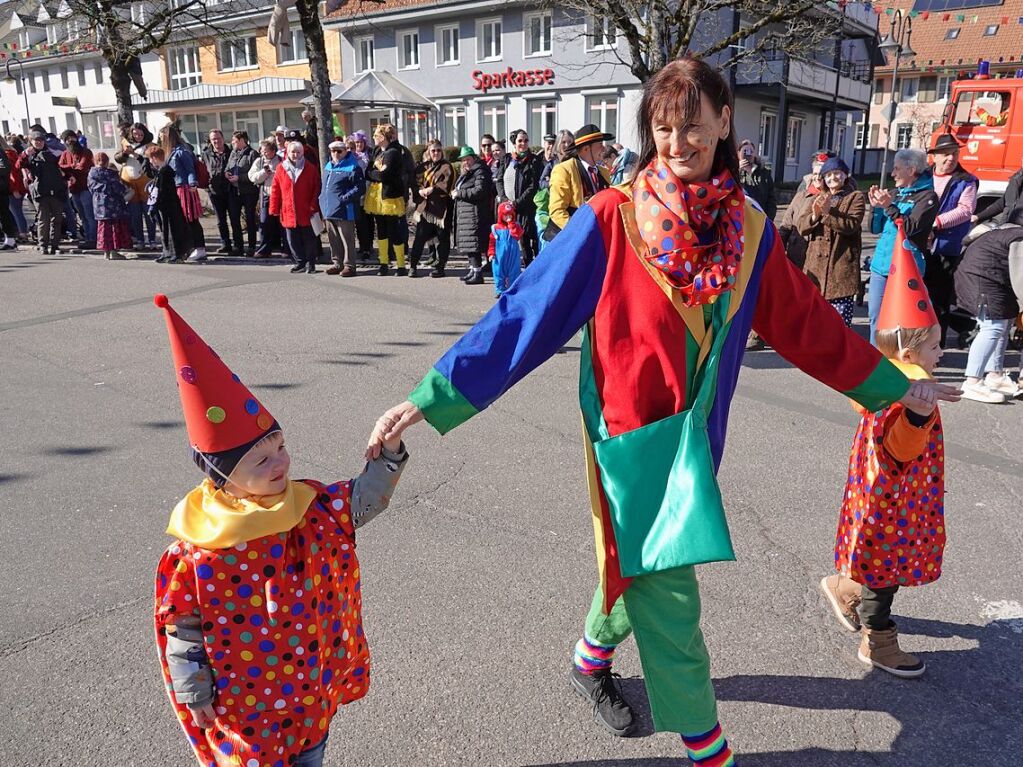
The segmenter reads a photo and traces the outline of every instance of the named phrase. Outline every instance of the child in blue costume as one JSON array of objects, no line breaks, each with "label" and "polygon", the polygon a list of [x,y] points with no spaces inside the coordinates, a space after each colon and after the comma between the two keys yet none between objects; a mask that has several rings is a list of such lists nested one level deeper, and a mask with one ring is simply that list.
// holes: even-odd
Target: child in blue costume
[{"label": "child in blue costume", "polygon": [[495,291],[495,297],[500,297],[503,292],[509,288],[521,272],[521,253],[520,242],[523,232],[522,228],[516,221],[516,213],[514,205],[511,201],[505,201],[498,206],[498,222],[491,227],[488,256],[492,263]]}]

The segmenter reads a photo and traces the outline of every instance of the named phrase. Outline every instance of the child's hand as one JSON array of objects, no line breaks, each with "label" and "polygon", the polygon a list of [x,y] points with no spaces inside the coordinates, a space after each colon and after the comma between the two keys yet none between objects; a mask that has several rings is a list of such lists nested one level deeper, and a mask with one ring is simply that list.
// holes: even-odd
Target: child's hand
[{"label": "child's hand", "polygon": [[400,438],[406,428],[424,419],[424,415],[410,400],[390,409],[378,419],[371,434],[365,456],[367,460],[373,460],[380,456],[381,447],[385,446],[390,450],[396,452],[400,445]]},{"label": "child's hand", "polygon": [[216,714],[212,702],[196,708],[188,706],[194,724],[201,729],[207,729],[213,726]]},{"label": "child's hand", "polygon": [[384,449],[393,454],[397,454],[401,447],[401,437],[396,437],[389,440],[385,440],[382,444]]}]

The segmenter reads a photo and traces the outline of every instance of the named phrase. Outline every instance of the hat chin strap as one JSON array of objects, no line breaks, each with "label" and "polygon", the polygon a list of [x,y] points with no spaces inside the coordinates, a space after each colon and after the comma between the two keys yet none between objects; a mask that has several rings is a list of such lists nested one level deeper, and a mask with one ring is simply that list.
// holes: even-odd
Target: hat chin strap
[{"label": "hat chin strap", "polygon": [[902,334],[902,330],[901,326],[896,326],[896,332],[897,346],[900,354],[905,350],[903,345]]}]

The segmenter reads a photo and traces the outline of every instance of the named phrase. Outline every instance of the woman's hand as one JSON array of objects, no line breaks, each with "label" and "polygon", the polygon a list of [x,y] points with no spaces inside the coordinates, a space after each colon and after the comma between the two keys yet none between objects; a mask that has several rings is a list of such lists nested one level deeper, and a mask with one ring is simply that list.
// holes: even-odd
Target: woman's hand
[{"label": "woman's hand", "polygon": [[214,725],[216,713],[214,709],[212,701],[200,707],[194,708],[190,706],[188,707],[191,714],[193,723],[200,729],[208,729]]},{"label": "woman's hand", "polygon": [[872,205],[876,207],[885,208],[892,203],[892,196],[889,191],[880,189],[879,187],[875,185],[870,188],[868,196]]},{"label": "woman's hand", "polygon": [[935,409],[939,401],[958,402],[961,397],[961,389],[934,381],[913,381],[907,393],[899,401],[907,408],[923,416],[929,416]]},{"label": "woman's hand", "polygon": [[411,401],[406,401],[391,408],[377,420],[370,437],[366,452],[366,460],[373,460],[379,457],[381,448],[386,445],[390,451],[393,445],[397,449],[402,434],[408,427],[424,419],[423,413]]}]

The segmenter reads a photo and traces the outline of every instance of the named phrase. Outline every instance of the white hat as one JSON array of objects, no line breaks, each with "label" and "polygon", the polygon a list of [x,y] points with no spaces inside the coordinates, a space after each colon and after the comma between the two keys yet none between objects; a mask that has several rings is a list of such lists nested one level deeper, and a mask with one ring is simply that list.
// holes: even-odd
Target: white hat
[{"label": "white hat", "polygon": [[274,132],[275,134],[280,133],[285,133],[289,130],[286,126],[278,125],[275,130]]},{"label": "white hat", "polygon": [[344,142],[335,140],[328,145],[328,149],[342,149],[346,148],[346,144]]}]

